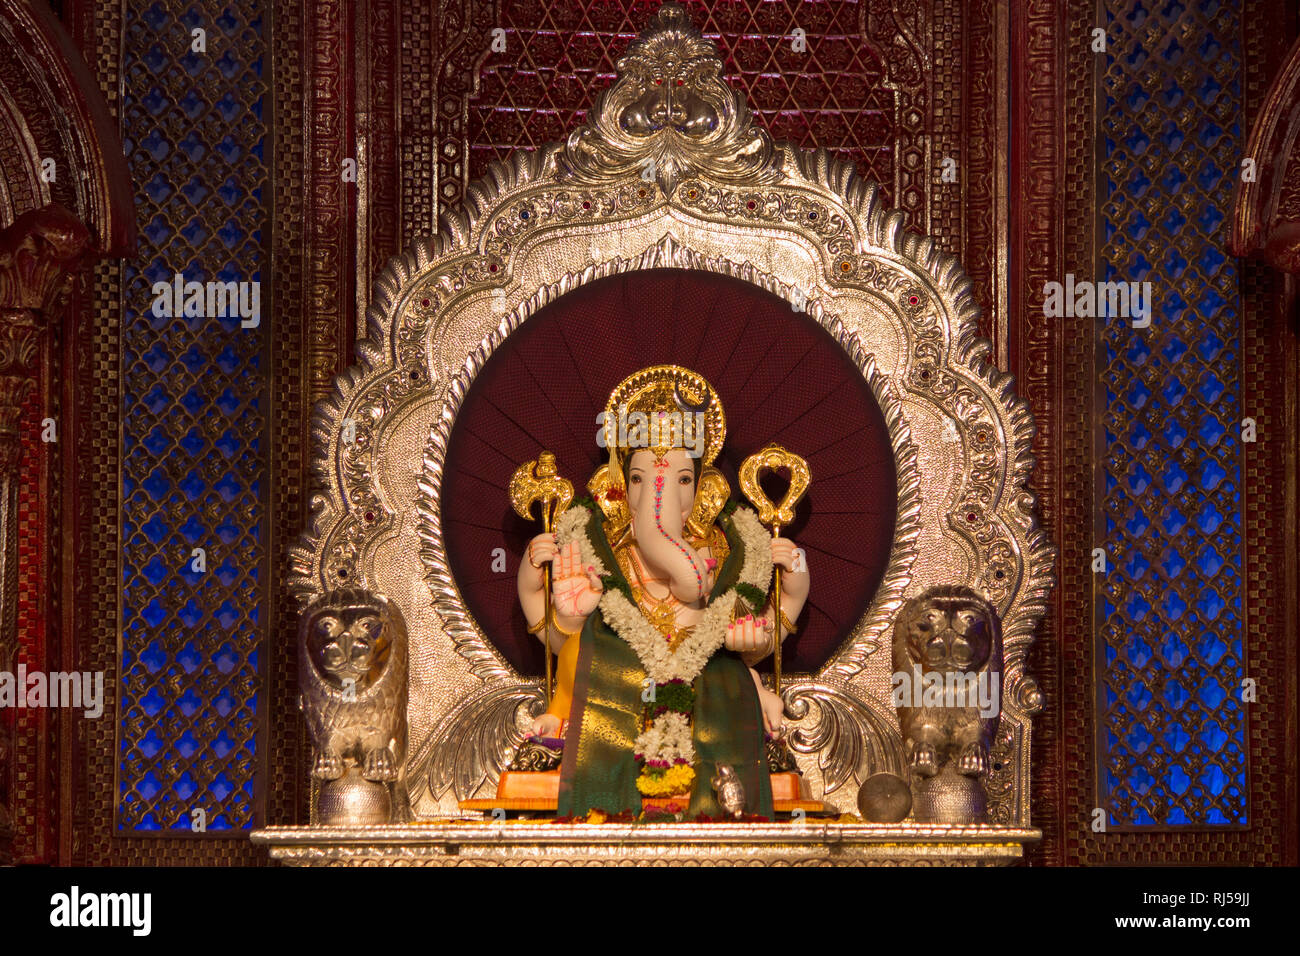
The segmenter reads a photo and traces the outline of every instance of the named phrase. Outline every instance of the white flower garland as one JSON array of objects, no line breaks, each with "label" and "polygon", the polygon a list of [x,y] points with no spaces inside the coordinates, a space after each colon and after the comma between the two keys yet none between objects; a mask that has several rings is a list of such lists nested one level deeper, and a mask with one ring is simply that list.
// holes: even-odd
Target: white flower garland
[{"label": "white flower garland", "polygon": [[586,533],[586,526],[592,514],[586,507],[579,505],[569,507],[556,521],[555,526],[557,545],[561,549],[577,539],[584,566],[592,565],[597,575],[603,575],[607,572],[602,563],[596,555],[592,544]]},{"label": "white flower garland", "polygon": [[660,760],[672,765],[680,760],[693,764],[695,755],[690,724],[687,715],[670,711],[660,716],[636,738],[633,752],[647,760]]},{"label": "white flower garland", "polygon": [[[637,607],[618,589],[605,590],[598,605],[609,625],[632,647],[649,677],[658,685],[677,679],[691,684],[717,650],[723,646],[737,594],[735,586],[708,604],[692,631],[673,652],[660,632],[653,627]],[[671,765],[680,760],[693,764],[695,755],[688,715],[668,710],[654,719],[635,741],[634,750],[645,761],[660,761]],[[732,522],[745,550],[738,581],[766,593],[772,577],[770,537],[752,510],[741,507],[733,511]],[[568,509],[556,523],[557,543],[562,547],[577,540],[583,564],[592,566],[598,576],[606,573],[585,530],[591,513],[581,505]]]},{"label": "white flower garland", "polygon": [[[648,622],[637,606],[619,590],[609,589],[604,592],[598,605],[608,623],[634,650],[650,678],[660,684],[676,679],[691,683],[723,643],[737,595],[734,586],[708,605],[689,636],[673,652],[661,633]],[[738,507],[732,515],[734,526],[744,546],[744,557],[738,581],[757,588],[766,595],[771,579],[772,567],[769,535],[750,508]],[[565,512],[556,524],[557,543],[562,547],[573,541],[578,542],[583,564],[593,566],[598,576],[606,573],[585,530],[590,513],[583,506],[574,506]]]}]

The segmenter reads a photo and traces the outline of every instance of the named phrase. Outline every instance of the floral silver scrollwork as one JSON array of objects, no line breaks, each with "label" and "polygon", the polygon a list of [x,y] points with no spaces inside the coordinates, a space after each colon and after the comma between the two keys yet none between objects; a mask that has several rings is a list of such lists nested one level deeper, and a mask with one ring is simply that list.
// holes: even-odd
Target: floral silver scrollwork
[{"label": "floral silver scrollwork", "polygon": [[657,181],[664,194],[671,194],[683,177],[705,174],[724,182],[757,184],[772,181],[778,173],[772,141],[766,132],[753,124],[743,92],[729,88],[722,80],[722,62],[714,45],[703,39],[680,4],[666,2],[617,64],[619,79],[598,97],[586,124],[571,133],[560,159],[565,178],[577,182],[594,183],[621,178],[632,172],[647,181]]},{"label": "floral silver scrollwork", "polygon": [[809,720],[808,726],[797,727],[789,735],[790,748],[797,753],[815,755],[824,780],[824,792],[829,795],[849,783],[859,784],[874,773],[889,772],[901,776],[906,774],[902,745],[895,716],[890,710],[872,699],[858,696],[846,688],[818,681],[798,681],[783,690],[787,716],[796,721]]},{"label": "floral silver scrollwork", "polygon": [[514,751],[526,737],[520,726],[519,713],[521,707],[530,719],[540,714],[544,706],[541,688],[535,684],[488,684],[480,693],[467,699],[442,721],[411,759],[408,774],[412,802],[416,802],[427,788],[435,798],[451,789],[457,800],[470,798],[485,782],[497,780]]}]

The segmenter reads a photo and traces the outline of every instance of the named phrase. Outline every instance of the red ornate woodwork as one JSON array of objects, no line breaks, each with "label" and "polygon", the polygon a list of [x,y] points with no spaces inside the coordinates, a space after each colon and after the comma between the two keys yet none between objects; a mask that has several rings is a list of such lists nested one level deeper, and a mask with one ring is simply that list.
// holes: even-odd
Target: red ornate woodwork
[{"label": "red ornate woodwork", "polygon": [[[1294,713],[1283,732],[1262,718],[1252,724],[1252,758],[1273,768],[1259,778],[1254,804],[1277,823],[1254,834],[1127,834],[1102,841],[1088,831],[1086,811],[1096,804],[1088,531],[1092,520],[1091,342],[1042,317],[1042,283],[1093,267],[1097,191],[1091,37],[1095,6],[1043,0],[869,0],[802,4],[735,0],[687,7],[727,58],[727,72],[776,136],[849,151],[911,220],[960,257],[975,281],[984,327],[1036,416],[1035,487],[1045,524],[1059,548],[1058,581],[1029,664],[1049,705],[1035,727],[1033,801],[1044,839],[1032,863],[1101,863],[1121,859],[1247,862],[1296,860]],[[528,148],[576,122],[655,3],[399,2],[395,0],[302,0],[272,5],[269,69],[274,128],[270,251],[278,309],[271,353],[277,471],[268,494],[274,554],[299,531],[310,486],[304,447],[310,403],[351,360],[373,277],[407,239],[436,231],[438,212],[459,201],[489,159],[511,148]],[[116,446],[100,436],[116,434],[120,398],[114,361],[121,267],[105,262],[87,292],[73,292],[74,332],[58,340],[52,357],[72,371],[59,402],[77,426],[61,465],[68,534],[34,542],[24,560],[58,573],[66,599],[53,616],[26,611],[40,655],[88,667],[115,668],[116,512]],[[1242,469],[1254,539],[1268,542],[1244,567],[1256,602],[1290,591],[1283,631],[1296,633],[1296,410],[1275,396],[1296,393],[1297,363],[1290,300],[1262,265],[1243,273],[1243,403],[1290,443],[1262,444]],[[242,837],[208,840],[111,838],[113,755],[101,736],[88,743],[77,771],[75,734],[62,725],[41,757],[24,730],[19,758],[35,768],[11,794],[39,835],[21,848],[23,858],[97,863],[263,861]],[[1297,24],[1281,0],[1253,0],[1243,18],[1251,147],[1260,178],[1242,187],[1233,249],[1295,272],[1300,212],[1300,164],[1290,162],[1297,119],[1298,50],[1267,93]],[[0,103],[0,168],[25,170],[2,187],[17,212],[57,199],[107,241],[98,252],[128,247],[130,218],[95,220],[87,212],[116,193],[108,187],[79,199],[66,178],[42,191],[32,157],[60,150],[73,170],[106,152],[103,124],[70,106],[81,147],[38,116],[29,121],[38,150],[16,142]],[[264,669],[269,705],[261,793],[271,822],[306,821],[305,752],[294,702],[294,649],[279,639]],[[94,100],[116,103],[122,26],[115,2],[65,2],[65,18],[94,74],[65,72],[46,95],[69,107],[68,84]],[[1294,646],[1258,657],[1281,696],[1296,694]],[[295,610],[273,566],[269,634],[291,634]],[[812,68],[795,59],[787,35],[796,21],[832,58]],[[34,479],[20,508],[59,507]],[[130,200],[129,180],[110,155],[104,167]],[[959,178],[948,184],[939,175],[943,157],[958,159]],[[23,49],[37,59],[63,48],[53,41]],[[506,52],[489,49],[494,28],[505,31]],[[341,175],[347,159],[358,162],[355,184]],[[53,22],[41,3],[22,16]],[[42,454],[29,432],[23,458]],[[1264,640],[1258,615],[1247,639]],[[43,103],[29,93],[10,97],[16,103]],[[6,89],[14,67],[0,62]]]},{"label": "red ornate woodwork", "polygon": [[[85,226],[59,205],[28,211],[0,233],[0,670],[14,671],[20,663],[32,670],[50,670],[49,614],[53,609],[51,548],[59,514],[50,507],[51,456],[39,436],[51,405],[50,336],[57,333],[70,279],[88,250],[90,236]],[[53,833],[53,818],[39,774],[49,766],[50,712],[45,710],[6,710],[0,731],[0,860],[40,858]]]},{"label": "red ornate woodwork", "polygon": [[1233,253],[1239,256],[1257,256],[1281,271],[1300,274],[1300,149],[1297,145],[1297,136],[1300,132],[1300,44],[1299,40],[1291,49],[1284,64],[1270,85],[1250,133],[1238,189],[1231,244]]},{"label": "red ornate woodwork", "polygon": [[[0,563],[0,670],[23,664],[31,670],[69,669],[75,654],[67,600],[76,577],[65,548],[78,540],[75,522],[65,520],[63,474],[74,462],[62,449],[76,446],[76,417],[61,352],[68,342],[63,325],[71,282],[90,258],[127,254],[134,244],[135,226],[130,181],[113,121],[88,68],[46,5],[0,0],[0,122],[0,395],[0,522],[3,526]],[[63,794],[58,783],[71,777],[73,733],[66,716],[42,708],[0,713],[0,861],[41,862],[55,860]]]},{"label": "red ornate woodwork", "polygon": [[91,72],[46,4],[11,0],[0,0],[0,42],[7,54],[0,62],[0,195],[0,225],[7,225],[22,213],[57,201],[89,228],[95,250],[101,255],[122,256],[133,250],[136,225],[130,177],[118,137],[117,128]]},{"label": "red ornate woodwork", "polygon": [[[935,235],[960,257],[974,280],[988,334],[1001,345],[996,244],[1006,198],[994,185],[999,146],[997,92],[1003,81],[995,61],[998,18],[993,0],[957,4],[890,0],[789,3],[731,0],[722,4],[686,3],[689,14],[724,55],[726,79],[746,92],[749,105],[777,139],[844,150],[858,162],[860,171],[882,183],[885,201],[904,210],[911,226]],[[370,269],[357,277],[356,296],[364,304],[370,277],[411,237],[435,232],[437,215],[462,199],[466,184],[509,147],[529,148],[564,135],[613,76],[614,63],[657,4],[547,4],[532,0],[459,0],[430,6],[374,0],[362,31],[373,52],[356,60],[357,153],[365,157],[365,185],[358,196],[358,255],[369,254]],[[317,128],[345,131],[349,118],[328,110],[316,117]],[[810,53],[793,51],[794,28],[804,29]],[[944,158],[955,160],[956,180],[948,183],[942,175]],[[503,30],[504,51],[491,50],[492,30]]]},{"label": "red ornate woodwork", "polygon": [[19,435],[22,412],[26,409],[28,393],[35,389],[40,355],[40,339],[46,323],[61,314],[68,292],[68,279],[79,267],[90,242],[87,228],[64,208],[56,204],[26,212],[0,234],[0,428],[0,474],[17,475],[22,457],[19,452]]},{"label": "red ornate woodwork", "polygon": [[[1032,800],[1044,840],[1031,854],[1032,861],[1062,863],[1063,811],[1063,696],[1067,683],[1060,672],[1061,614],[1072,593],[1067,577],[1084,542],[1066,530],[1086,526],[1087,500],[1063,495],[1065,448],[1062,443],[1062,350],[1065,343],[1057,325],[1042,318],[1042,284],[1064,274],[1063,193],[1067,185],[1065,146],[1058,132],[1066,110],[1064,93],[1068,43],[1065,12],[1052,0],[1033,0],[1025,4],[1012,4],[1010,18],[1011,118],[1010,181],[1012,190],[1008,257],[1013,280],[1008,288],[1008,363],[1035,415],[1034,451],[1036,466],[1032,480],[1044,525],[1057,547],[1058,585],[1048,597],[1048,614],[1040,624],[1029,665],[1048,704],[1035,727]],[[1070,522],[1063,522],[1062,507],[1071,508]],[[1083,350],[1080,341],[1074,349],[1076,361]],[[1088,438],[1079,432],[1074,439],[1084,444]]]},{"label": "red ornate woodwork", "polygon": [[[1033,663],[1046,692],[1054,683],[1060,704],[1039,724],[1040,738],[1055,754],[1035,792],[1036,806],[1054,808],[1044,820],[1043,862],[1074,865],[1200,863],[1275,865],[1296,861],[1294,710],[1296,671],[1294,651],[1275,638],[1295,620],[1295,512],[1280,503],[1295,474],[1294,416],[1284,414],[1296,390],[1294,327],[1279,287],[1249,262],[1240,273],[1242,407],[1268,420],[1272,440],[1245,447],[1241,465],[1244,525],[1243,586],[1243,640],[1252,676],[1277,688],[1277,706],[1251,708],[1247,740],[1251,770],[1251,822],[1248,829],[1149,828],[1101,835],[1091,829],[1089,815],[1098,802],[1099,763],[1095,701],[1093,586],[1088,550],[1094,521],[1101,521],[1093,495],[1094,390],[1099,386],[1088,335],[1062,335],[1046,366],[1056,383],[1047,394],[1060,437],[1044,445],[1035,480],[1055,485],[1040,492],[1045,517],[1061,545],[1058,604],[1047,620],[1060,637],[1035,644]],[[1061,256],[1057,277],[1069,270],[1081,275],[1097,268],[1096,212],[1105,195],[1097,144],[1096,63],[1090,49],[1091,13],[1067,9],[1062,32],[1048,31],[1024,48],[1038,51],[1043,71],[1057,63],[1061,114],[1050,124],[1064,164],[1042,187],[1050,214],[1012,219],[1039,234],[1048,254]],[[1297,26],[1294,10],[1273,0],[1246,3],[1239,19],[1245,129],[1249,127]],[[1017,324],[1024,329],[1061,323],[1042,319],[1042,280],[1037,276],[1024,289],[1027,306]]]}]

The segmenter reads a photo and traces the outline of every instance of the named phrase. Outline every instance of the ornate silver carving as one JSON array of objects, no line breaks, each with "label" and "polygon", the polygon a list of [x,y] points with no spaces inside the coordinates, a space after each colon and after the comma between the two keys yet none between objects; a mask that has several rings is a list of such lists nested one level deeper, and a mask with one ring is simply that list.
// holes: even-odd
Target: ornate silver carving
[{"label": "ornate silver carving", "polygon": [[[328,592],[306,610],[299,626],[299,703],[307,723],[314,756],[312,776],[323,784],[317,796],[319,813],[333,823],[387,821],[392,803],[387,786],[398,782],[406,751],[407,661],[407,636],[402,615],[384,596],[355,589]],[[399,795],[395,820],[405,814],[405,799]]]},{"label": "ornate silver carving", "polygon": [[665,3],[617,64],[619,79],[598,97],[585,125],[571,132],[561,157],[562,177],[569,182],[597,184],[635,174],[645,181],[655,181],[669,195],[683,178],[700,174],[722,182],[758,184],[773,181],[778,174],[772,141],[765,131],[753,125],[743,92],[728,88],[721,78],[722,62],[713,44],[703,39],[679,4]]},{"label": "ornate silver carving", "polygon": [[455,708],[430,736],[425,746],[413,757],[409,771],[413,800],[427,784],[433,796],[438,797],[450,789],[458,800],[470,798],[486,781],[495,781],[508,763],[511,752],[523,742],[525,735],[520,726],[519,711],[522,707],[530,720],[544,710],[543,696],[539,685],[520,683],[495,683],[487,687]]},{"label": "ornate silver carving", "polygon": [[886,706],[869,697],[862,697],[845,688],[817,681],[798,681],[790,684],[782,693],[788,717],[796,721],[803,721],[811,716],[808,727],[796,727],[789,735],[790,748],[798,754],[816,754],[824,785],[824,793],[829,795],[849,783],[860,783],[875,773],[888,772],[900,775],[905,774],[902,747],[893,715]]},{"label": "ornate silver carving", "polygon": [[[433,238],[415,241],[378,278],[356,367],[339,376],[334,394],[316,407],[312,427],[316,492],[308,530],[292,551],[291,585],[304,601],[339,586],[387,586],[411,626],[411,794],[420,816],[454,812],[456,800],[490,785],[509,758],[520,708],[541,704],[537,687],[514,672],[481,633],[463,605],[442,549],[438,495],[447,439],[468,387],[494,348],[542,306],[586,282],[624,270],[674,266],[729,274],[802,302],[852,356],[884,412],[895,453],[900,495],[897,529],[885,581],[845,645],[817,675],[794,675],[785,700],[803,722],[795,732],[802,769],[818,793],[846,793],[873,771],[903,772],[901,743],[889,703],[888,663],[872,652],[907,597],[939,583],[964,583],[988,597],[1002,617],[1005,661],[1003,722],[990,779],[990,813],[1002,823],[1027,825],[1030,719],[1042,699],[1023,665],[1050,586],[1053,549],[1035,520],[1030,486],[1032,419],[1008,376],[989,365],[990,345],[979,337],[971,285],[956,260],[928,238],[904,232],[902,214],[882,208],[878,188],[830,153],[769,144],[738,97],[717,98],[709,62],[676,55],[675,64],[691,64],[693,106],[656,99],[645,77],[663,74],[671,50],[695,49],[704,41],[655,40],[681,25],[670,12],[627,59],[626,71],[571,140],[494,164]],[[644,158],[656,159],[654,182],[641,178]],[[432,594],[411,586],[423,569]]]},{"label": "ornate silver carving", "polygon": [[710,784],[717,796],[717,800],[722,809],[734,818],[739,818],[743,816],[745,805],[745,795],[744,788],[733,767],[727,764],[723,764],[718,766]]},{"label": "ornate silver carving", "polygon": [[[895,675],[903,680],[904,703],[897,709],[912,781],[914,813],[919,822],[982,823],[986,812],[985,794],[978,779],[986,775],[990,767],[989,754],[1000,719],[1003,660],[999,623],[993,606],[970,587],[937,586],[908,601],[895,622],[892,659]],[[939,683],[932,701],[924,684],[928,679]]]},{"label": "ornate silver carving", "polygon": [[[1000,700],[1002,659],[998,621],[991,605],[970,588],[939,586],[911,599],[900,613],[894,627],[893,658],[894,673],[914,680],[916,676],[932,675],[942,681],[953,675],[985,681],[992,701]],[[974,687],[955,688],[963,699],[941,699],[932,707],[922,700],[923,687],[905,683],[908,703],[898,709],[909,766],[915,775],[933,777],[944,763],[952,762],[961,775],[980,776],[988,771],[988,752],[999,721],[1000,708],[987,716],[979,708]]]},{"label": "ornate silver carving", "polygon": [[559,769],[562,759],[562,749],[555,749],[544,744],[539,740],[528,739],[524,741],[516,751],[509,765],[509,770],[517,772],[547,772]]},{"label": "ornate silver carving", "polygon": [[270,845],[272,859],[291,865],[398,865],[402,866],[585,865],[619,866],[666,865],[885,866],[1007,865],[1023,859],[1024,845],[1039,839],[1039,831],[1027,828],[976,826],[871,825],[820,821],[810,817],[796,825],[781,823],[665,823],[656,825],[513,823],[507,827],[450,821],[410,826],[369,827],[271,828],[254,833],[253,841]]}]

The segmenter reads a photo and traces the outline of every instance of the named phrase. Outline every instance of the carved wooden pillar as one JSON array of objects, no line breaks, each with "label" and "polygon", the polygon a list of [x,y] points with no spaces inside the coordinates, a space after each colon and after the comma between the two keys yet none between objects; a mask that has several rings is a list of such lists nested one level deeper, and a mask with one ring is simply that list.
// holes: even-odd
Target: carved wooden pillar
[{"label": "carved wooden pillar", "polygon": [[[1281,585],[1274,588],[1282,607],[1271,613],[1271,621],[1283,634],[1295,635],[1300,624],[1300,455],[1300,40],[1294,42],[1270,84],[1252,126],[1238,183],[1229,250],[1237,256],[1258,259],[1280,272],[1270,314],[1257,315],[1266,349],[1274,363],[1266,385],[1277,397],[1274,412],[1281,441],[1261,444],[1260,449],[1277,448],[1271,465],[1282,481],[1265,500],[1282,511]],[[1285,813],[1282,818],[1287,857],[1293,861],[1300,850],[1300,823],[1297,819],[1297,744],[1300,734],[1294,702],[1300,681],[1300,667],[1295,640],[1286,641],[1284,671],[1291,683],[1281,699],[1293,701],[1285,716]]]},{"label": "carved wooden pillar", "polygon": [[[23,460],[19,432],[30,395],[37,387],[52,388],[54,381],[39,381],[42,339],[47,329],[61,321],[71,280],[90,249],[90,231],[59,204],[51,204],[22,215],[0,234],[0,671],[13,672],[18,644],[16,613],[18,578],[18,550],[20,535],[35,533],[50,534],[48,509],[40,510],[41,529],[18,528],[17,488],[23,469],[38,467],[37,463]],[[0,724],[0,863],[10,862],[13,836],[9,808],[11,728],[7,722]]]}]

